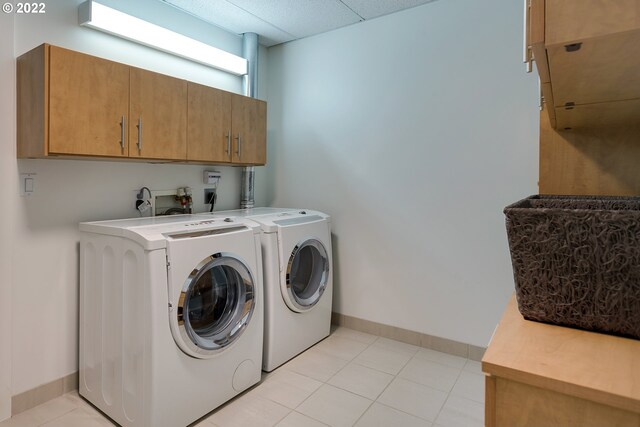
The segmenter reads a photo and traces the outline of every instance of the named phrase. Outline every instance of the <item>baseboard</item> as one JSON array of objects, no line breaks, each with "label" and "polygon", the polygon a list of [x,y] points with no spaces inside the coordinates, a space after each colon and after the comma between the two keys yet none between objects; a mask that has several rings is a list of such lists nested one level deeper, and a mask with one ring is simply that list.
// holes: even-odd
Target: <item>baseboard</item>
[{"label": "baseboard", "polygon": [[12,417],[20,413],[28,410],[71,391],[78,389],[78,371],[64,377],[42,385],[13,396],[11,400],[11,411]]},{"label": "baseboard", "polygon": [[354,317],[338,313],[332,312],[332,323],[336,325],[375,335],[442,352],[462,357],[468,358],[475,361],[481,361],[486,348],[473,345],[405,329],[395,327]]},{"label": "baseboard", "polygon": [[[418,346],[431,349],[481,362],[486,348],[460,342],[374,322],[333,312],[332,317],[333,324]],[[78,371],[64,377],[13,396],[11,400],[11,414],[14,416],[78,388]]]}]

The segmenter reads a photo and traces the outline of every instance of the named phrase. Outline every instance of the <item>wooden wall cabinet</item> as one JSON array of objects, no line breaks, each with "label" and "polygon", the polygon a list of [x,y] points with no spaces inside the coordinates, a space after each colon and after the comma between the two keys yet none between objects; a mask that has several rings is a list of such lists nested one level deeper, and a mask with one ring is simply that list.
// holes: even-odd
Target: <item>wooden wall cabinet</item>
[{"label": "wooden wall cabinet", "polygon": [[18,135],[18,157],[46,157],[52,155],[74,155],[128,157],[128,146],[126,140],[126,122],[129,112],[129,67],[53,46],[42,45],[17,59]]},{"label": "wooden wall cabinet", "polygon": [[217,89],[189,82],[188,87],[188,93],[187,160],[191,161],[220,162],[231,162],[232,142],[231,131],[231,93]]},{"label": "wooden wall cabinet", "polygon": [[640,0],[530,0],[527,18],[526,43],[530,48],[535,59],[551,124],[554,129],[564,130],[592,127],[625,125],[640,120]]},{"label": "wooden wall cabinet", "polygon": [[19,57],[17,61],[17,153],[19,158],[76,157],[120,158],[184,162],[259,165],[266,164],[266,102],[249,98],[164,75],[49,45],[44,44]]},{"label": "wooden wall cabinet", "polygon": [[246,97],[189,82],[188,89],[188,139],[187,160],[193,161],[230,162],[236,164],[260,165],[266,163],[266,103],[260,100]]},{"label": "wooden wall cabinet", "polygon": [[235,143],[232,155],[232,159],[233,163],[247,164],[264,164],[266,161],[266,144],[263,143],[266,139],[266,103],[260,100],[236,95],[232,96],[232,135]]},{"label": "wooden wall cabinet", "polygon": [[136,68],[131,67],[130,72],[131,93],[130,100],[129,129],[129,156],[135,158],[178,160],[186,160],[187,144],[187,81]]}]

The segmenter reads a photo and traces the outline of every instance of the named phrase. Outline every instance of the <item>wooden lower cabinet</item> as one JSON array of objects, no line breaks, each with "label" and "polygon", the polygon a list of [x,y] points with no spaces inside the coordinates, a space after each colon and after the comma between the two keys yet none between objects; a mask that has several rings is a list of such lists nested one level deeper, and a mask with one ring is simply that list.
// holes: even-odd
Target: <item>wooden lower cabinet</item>
[{"label": "wooden lower cabinet", "polygon": [[640,341],[524,320],[518,311],[514,297],[507,308],[482,361],[482,369],[487,374],[485,382],[485,426],[490,427],[540,427],[551,426],[600,427],[640,427]]},{"label": "wooden lower cabinet", "polygon": [[585,399],[561,393],[498,377],[488,376],[486,380],[486,396],[485,425],[489,427],[530,427],[553,426],[600,427],[606,426],[611,427],[640,427],[640,414],[624,410]]}]

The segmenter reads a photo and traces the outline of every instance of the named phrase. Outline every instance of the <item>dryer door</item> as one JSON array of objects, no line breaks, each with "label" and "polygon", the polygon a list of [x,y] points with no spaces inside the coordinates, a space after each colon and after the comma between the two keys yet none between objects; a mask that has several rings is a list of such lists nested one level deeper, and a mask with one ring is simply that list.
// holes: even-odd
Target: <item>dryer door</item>
[{"label": "dryer door", "polygon": [[295,311],[300,312],[308,311],[316,305],[324,292],[327,285],[329,274],[329,260],[325,246],[318,240],[314,238],[307,238],[296,245],[291,252],[286,269],[285,280],[286,292],[283,296],[285,301],[289,308]]},{"label": "dryer door", "polygon": [[177,305],[177,318],[179,332],[182,338],[181,347],[186,344],[186,352],[197,357],[211,355],[227,347],[239,337],[249,322],[255,306],[255,284],[248,267],[242,260],[232,254],[219,252],[202,260],[185,280]]}]

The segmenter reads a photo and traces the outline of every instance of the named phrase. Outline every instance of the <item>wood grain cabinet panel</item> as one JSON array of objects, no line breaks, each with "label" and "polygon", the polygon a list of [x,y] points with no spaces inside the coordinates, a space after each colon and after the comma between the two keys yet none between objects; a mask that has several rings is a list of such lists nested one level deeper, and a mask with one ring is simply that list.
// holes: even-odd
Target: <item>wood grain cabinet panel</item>
[{"label": "wood grain cabinet panel", "polygon": [[498,378],[496,382],[495,410],[496,416],[495,427],[529,427],[552,426],[598,427],[640,427],[640,414],[620,409],[603,404],[542,388],[530,386],[524,383]]},{"label": "wood grain cabinet panel", "polygon": [[485,425],[491,427],[523,427],[556,426],[595,427],[604,426],[640,427],[640,341],[632,339],[613,336],[525,320],[518,311],[514,296],[510,301],[497,327],[482,361],[482,369],[486,374]]},{"label": "wood grain cabinet panel", "polygon": [[188,111],[188,141],[187,160],[192,161],[200,161],[246,165],[262,165],[266,163],[266,103],[260,100],[246,97],[189,82]]},{"label": "wood grain cabinet panel", "polygon": [[44,44],[18,57],[17,65],[17,158],[77,157],[120,158],[181,162],[262,165],[266,163],[266,102],[164,75],[49,45]]},{"label": "wood grain cabinet panel", "polygon": [[257,99],[245,97],[237,95],[232,95],[232,134],[234,140],[232,158],[234,163],[254,165],[261,165],[266,163],[266,102]]},{"label": "wood grain cabinet panel", "polygon": [[145,70],[131,67],[131,75],[130,118],[129,123],[130,145],[129,153],[130,157],[138,157],[148,159],[173,160],[186,160],[187,142],[187,82],[183,80]]},{"label": "wood grain cabinet panel", "polygon": [[606,36],[611,34],[637,30],[640,26],[640,0],[546,0],[546,20],[545,37],[548,45],[572,43],[581,40]]},{"label": "wood grain cabinet panel", "polygon": [[187,160],[192,161],[219,162],[231,162],[232,158],[231,117],[232,94],[228,92],[190,82],[188,82],[188,105]]},{"label": "wood grain cabinet panel", "polygon": [[124,157],[128,156],[127,133],[122,121],[128,119],[129,103],[129,67],[124,65],[53,46],[43,45],[18,59],[18,157],[39,157],[51,155],[72,155]]},{"label": "wood grain cabinet panel", "polygon": [[128,117],[129,79],[129,67],[117,63],[52,46],[50,51],[49,80],[49,153],[81,155],[112,156],[128,156],[127,141],[123,141],[122,120]]},{"label": "wood grain cabinet panel", "polygon": [[[640,0],[530,0],[530,28],[527,34],[527,45],[532,49],[540,77],[551,125],[556,129],[565,130],[635,123],[640,119],[640,110],[637,102],[627,102],[640,99]],[[621,115],[611,116],[614,109]],[[618,103],[614,108],[608,104]],[[614,122],[607,122],[610,117]]]},{"label": "wood grain cabinet panel", "polygon": [[48,77],[49,49],[47,45],[42,45],[16,58],[17,102],[17,158],[33,158],[46,157],[48,153],[48,125],[49,121],[48,106],[48,89],[49,81]]},{"label": "wood grain cabinet panel", "polygon": [[640,98],[640,31],[631,31],[592,39],[581,39],[575,43],[582,43],[580,49],[576,51],[567,51],[569,44],[547,45],[547,55],[554,94],[555,107],[564,106],[569,103],[579,105],[609,102]]}]

